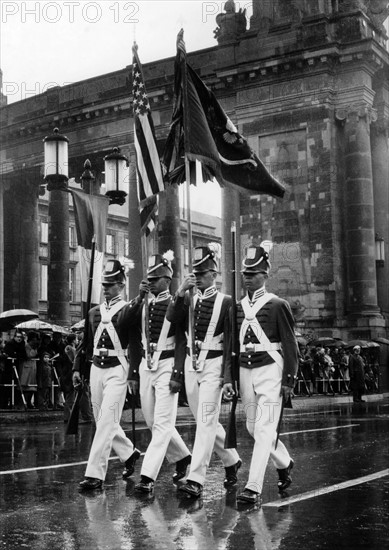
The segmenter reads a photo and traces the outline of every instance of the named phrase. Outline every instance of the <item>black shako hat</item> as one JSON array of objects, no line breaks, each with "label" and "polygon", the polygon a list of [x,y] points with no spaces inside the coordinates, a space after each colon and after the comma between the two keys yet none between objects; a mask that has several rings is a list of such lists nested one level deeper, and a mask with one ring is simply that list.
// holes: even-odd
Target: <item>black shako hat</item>
[{"label": "black shako hat", "polygon": [[219,271],[219,260],[221,256],[221,247],[219,243],[209,243],[208,245],[204,246],[195,247],[193,257],[193,273],[200,273],[208,271]]},{"label": "black shako hat", "polygon": [[243,273],[261,273],[268,274],[271,266],[269,258],[269,253],[273,246],[270,241],[263,241],[260,246],[252,246],[247,249],[246,255],[242,262],[243,268],[241,271]]},{"label": "black shako hat", "polygon": [[124,283],[125,279],[125,269],[119,260],[108,260],[102,274],[101,284],[111,284]]},{"label": "black shako hat", "polygon": [[169,250],[163,254],[155,254],[149,257],[147,272],[147,278],[155,278],[166,277],[172,280],[173,273],[173,269],[170,263],[174,260],[174,255],[173,251]]}]

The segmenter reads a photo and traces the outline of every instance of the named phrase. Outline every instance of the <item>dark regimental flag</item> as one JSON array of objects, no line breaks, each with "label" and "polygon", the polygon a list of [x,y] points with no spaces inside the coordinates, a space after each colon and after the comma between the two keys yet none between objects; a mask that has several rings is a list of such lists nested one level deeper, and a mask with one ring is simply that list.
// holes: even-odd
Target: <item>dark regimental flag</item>
[{"label": "dark regimental flag", "polygon": [[186,62],[185,46],[182,29],[177,37],[177,52],[175,66],[175,97],[171,127],[166,143],[162,161],[168,182],[179,183],[185,181],[185,171],[184,160],[185,154],[190,161],[199,160],[203,167],[203,180],[215,177],[221,186],[232,184],[249,191],[271,195],[277,197],[283,197],[285,190],[283,185],[274,178],[251,148],[246,140],[238,131],[219,103],[212,91],[208,88],[197,74]]},{"label": "dark regimental flag", "polygon": [[87,301],[88,282],[90,273],[90,264],[93,238],[96,244],[93,273],[93,277],[91,301],[92,305],[100,303],[101,281],[101,276],[103,268],[108,210],[109,202],[109,198],[101,195],[90,195],[82,191],[71,189],[73,199],[78,247],[81,276],[82,301],[86,303]]},{"label": "dark regimental flag", "polygon": [[132,83],[134,123],[134,137],[137,165],[138,195],[140,207],[141,228],[147,235],[155,225],[158,208],[158,193],[164,190],[163,175],[156,142],[154,126],[152,118],[150,106],[145,87],[142,70],[137,51],[137,46],[133,45]]}]

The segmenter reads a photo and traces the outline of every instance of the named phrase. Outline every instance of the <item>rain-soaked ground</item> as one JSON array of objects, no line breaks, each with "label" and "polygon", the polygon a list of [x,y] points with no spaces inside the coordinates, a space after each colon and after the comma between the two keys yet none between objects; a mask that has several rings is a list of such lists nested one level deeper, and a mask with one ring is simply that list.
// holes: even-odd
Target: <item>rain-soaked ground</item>
[{"label": "rain-soaked ground", "polygon": [[[157,549],[252,550],[359,549],[382,550],[388,548],[389,534],[389,402],[387,398],[356,405],[323,398],[294,402],[294,409],[285,413],[281,436],[294,458],[293,483],[287,496],[278,496],[275,471],[270,463],[266,474],[262,507],[241,508],[236,505],[236,493],[243,488],[248,471],[252,442],[240,421],[238,450],[243,461],[238,486],[228,492],[223,488],[224,470],[218,458],[213,456],[208,473],[203,498],[197,501],[186,497],[176,489],[171,480],[174,467],[165,461],[152,496],[136,496],[133,485],[139,479],[140,459],[133,480],[126,483],[121,478],[122,466],[116,458],[111,459],[104,490],[88,494],[79,493],[77,486],[83,475],[93,432],[93,426],[81,425],[77,436],[64,436],[64,425],[58,420],[49,423],[0,425],[0,549],[63,550],[142,550]],[[187,415],[179,418],[178,427],[186,442],[191,446],[195,427]],[[144,451],[149,439],[149,433],[138,424],[136,445]],[[130,433],[131,425],[126,422],[123,427]]]}]

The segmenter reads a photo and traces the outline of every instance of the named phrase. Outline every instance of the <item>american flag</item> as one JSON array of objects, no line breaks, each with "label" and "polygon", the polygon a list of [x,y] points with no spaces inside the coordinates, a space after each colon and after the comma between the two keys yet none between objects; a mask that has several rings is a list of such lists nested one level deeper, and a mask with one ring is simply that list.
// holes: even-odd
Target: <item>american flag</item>
[{"label": "american flag", "polygon": [[134,138],[137,163],[138,185],[138,196],[140,205],[141,227],[148,235],[156,225],[156,218],[158,210],[158,193],[164,190],[164,186],[161,165],[157,148],[154,128],[149,101],[147,95],[143,78],[142,69],[137,52],[137,46],[133,45],[133,63],[132,67],[133,87]]}]

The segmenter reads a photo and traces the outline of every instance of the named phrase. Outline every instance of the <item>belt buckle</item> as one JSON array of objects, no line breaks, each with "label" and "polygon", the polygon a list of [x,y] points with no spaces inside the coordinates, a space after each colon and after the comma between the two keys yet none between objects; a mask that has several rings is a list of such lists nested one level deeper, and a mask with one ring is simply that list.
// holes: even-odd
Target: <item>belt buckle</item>
[{"label": "belt buckle", "polygon": [[254,344],[250,342],[245,345],[245,352],[253,352],[255,348],[255,344]]},{"label": "belt buckle", "polygon": [[99,357],[108,357],[109,354],[108,349],[102,348],[101,348],[97,351],[99,351]]},{"label": "belt buckle", "polygon": [[154,353],[157,349],[157,343],[150,343],[149,348],[151,353]]}]

